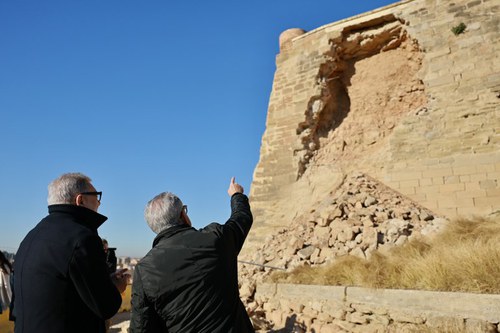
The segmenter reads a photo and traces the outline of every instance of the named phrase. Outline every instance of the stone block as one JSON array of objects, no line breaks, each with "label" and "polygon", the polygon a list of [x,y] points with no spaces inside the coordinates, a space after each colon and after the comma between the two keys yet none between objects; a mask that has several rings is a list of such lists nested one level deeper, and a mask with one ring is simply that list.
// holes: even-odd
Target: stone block
[{"label": "stone block", "polygon": [[399,182],[407,180],[417,180],[418,182],[418,179],[422,178],[422,172],[416,171],[412,171],[414,172],[403,172],[393,173],[391,176],[391,180],[394,181],[399,181]]},{"label": "stone block", "polygon": [[460,175],[459,177],[459,181],[462,183],[469,183],[470,181],[470,176],[468,175]]},{"label": "stone block", "polygon": [[337,326],[339,327],[343,330],[347,332],[351,332],[356,328],[356,324],[350,323],[352,322],[338,320],[334,320],[332,324]]},{"label": "stone block", "polygon": [[345,287],[337,286],[326,286],[306,285],[278,284],[277,287],[276,297],[288,297],[298,299],[302,299],[304,295],[308,295],[309,298],[319,301],[322,300],[326,300],[329,302],[338,302],[342,303],[344,298]]},{"label": "stone block", "polygon": [[438,213],[448,218],[455,218],[458,214],[457,208],[439,208],[439,207],[436,209],[437,213]]},{"label": "stone block", "polygon": [[439,189],[440,191],[440,193],[445,193],[452,192],[461,191],[465,190],[465,184],[461,183],[457,183],[453,184],[448,184],[440,185]]},{"label": "stone block", "polygon": [[441,86],[455,84],[455,77],[452,73],[447,75],[441,76],[434,79],[426,80],[425,83],[428,88],[433,88]]},{"label": "stone block", "polygon": [[362,325],[368,323],[368,316],[357,312],[352,312],[354,313],[348,313],[346,316],[346,320],[349,322],[356,324],[360,324]]},{"label": "stone block", "polygon": [[424,317],[420,314],[412,313],[405,312],[400,310],[391,310],[389,313],[390,318],[394,321],[396,322],[405,323],[422,324],[426,321]]},{"label": "stone block", "polygon": [[477,167],[477,172],[484,173],[490,173],[495,171],[495,165],[493,164],[478,164]]},{"label": "stone block", "polygon": [[324,324],[321,326],[321,330],[318,330],[318,333],[320,332],[323,333],[341,333],[346,331],[341,327],[340,326],[333,323],[329,324]]},{"label": "stone block", "polygon": [[415,187],[409,187],[405,188],[400,188],[399,191],[400,192],[405,195],[412,195],[416,193]]},{"label": "stone block", "polygon": [[[404,309],[408,313],[441,313],[444,315],[467,318],[475,318],[492,322],[500,322],[500,295],[491,295],[464,293],[457,293],[405,290],[390,290],[386,289],[382,290],[354,287],[348,287],[346,290],[346,302],[351,303],[361,303],[378,307],[384,307],[392,309]],[[429,302],[430,299],[439,299],[439,302]]]},{"label": "stone block", "polygon": [[470,175],[470,178],[471,182],[477,182],[479,185],[479,181],[487,179],[487,173],[478,173]]},{"label": "stone block", "polygon": [[297,322],[301,324],[301,325],[298,326],[305,330],[304,331],[309,327],[311,327],[311,326],[313,322],[316,318],[315,316],[305,315],[307,314],[300,314],[302,315],[298,316]]},{"label": "stone block", "polygon": [[452,168],[454,176],[455,175],[467,175],[476,174],[477,172],[477,170],[476,165],[470,165],[468,166],[464,166],[454,167]]},{"label": "stone block", "polygon": [[399,183],[399,188],[401,189],[403,188],[416,187],[420,186],[419,180],[417,179],[413,180],[411,180],[401,181]]},{"label": "stone block", "polygon": [[303,314],[310,317],[311,318],[316,318],[318,314],[318,311],[308,306],[307,306],[303,308],[302,313]]},{"label": "stone block", "polygon": [[363,325],[359,325],[352,331],[355,333],[386,333],[387,331],[387,325],[386,325],[379,323],[368,323],[370,324]]},{"label": "stone block", "polygon": [[423,178],[419,180],[419,186],[428,186],[432,185],[432,179],[430,178]]},{"label": "stone block", "polygon": [[424,178],[428,178],[443,177],[451,175],[453,175],[453,169],[450,167],[446,168],[432,169],[422,171],[422,175]]},{"label": "stone block", "polygon": [[274,298],[277,292],[277,284],[273,283],[259,283],[256,287],[256,297],[261,296],[259,297],[268,298]]},{"label": "stone block", "polygon": [[[496,187],[498,188],[488,189],[486,191],[486,195],[489,197],[500,197],[500,187]],[[497,205],[498,206],[500,206],[500,200]]]},{"label": "stone block", "polygon": [[480,332],[489,333],[496,333],[497,331],[496,325],[487,321],[469,318],[465,320],[465,332],[470,333]]},{"label": "stone block", "polygon": [[330,301],[323,305],[322,309],[323,313],[327,314],[333,318],[340,320],[345,320],[346,312],[345,310],[342,302],[332,302]]},{"label": "stone block", "polygon": [[483,180],[479,181],[479,187],[480,189],[489,190],[494,189],[498,187],[498,181],[497,183],[496,179],[486,179],[488,180]]},{"label": "stone block", "polygon": [[430,186],[422,186],[415,188],[416,195],[417,194],[433,194],[440,193],[440,185],[434,185]]},{"label": "stone block", "polygon": [[497,197],[490,197],[474,198],[474,204],[475,206],[480,208],[489,207],[498,207],[499,205],[500,200],[500,196],[495,196]]},{"label": "stone block", "polygon": [[287,314],[281,311],[268,311],[270,312],[266,312],[266,318],[272,322],[276,327],[280,327],[284,326],[286,322]]},{"label": "stone block", "polygon": [[496,171],[494,172],[488,172],[487,175],[487,179],[491,179],[497,181],[497,185],[500,181],[500,172]]},{"label": "stone block", "polygon": [[390,323],[390,317],[387,315],[381,315],[375,314],[369,316],[369,321],[373,323],[377,323],[382,324],[387,327]]},{"label": "stone block", "polygon": [[325,312],[322,312],[317,315],[317,319],[323,323],[328,323],[333,321],[334,319],[331,315]]},{"label": "stone block", "polygon": [[474,189],[467,190],[467,186],[465,191],[461,191],[455,192],[455,195],[457,199],[474,198],[483,197],[487,196],[486,190]]},{"label": "stone block", "polygon": [[432,181],[433,185],[440,185],[444,184],[444,177],[446,176],[440,176],[436,177],[432,177]]},{"label": "stone block", "polygon": [[452,332],[462,332],[465,328],[465,322],[464,318],[460,317],[456,317],[444,316],[436,314],[428,315],[426,322],[426,326],[434,330],[438,330]]}]

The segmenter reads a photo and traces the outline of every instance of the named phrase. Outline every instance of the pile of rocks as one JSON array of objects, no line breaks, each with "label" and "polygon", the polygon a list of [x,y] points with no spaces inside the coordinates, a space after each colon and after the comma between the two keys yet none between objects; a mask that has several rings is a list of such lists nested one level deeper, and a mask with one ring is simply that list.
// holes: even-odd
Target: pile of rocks
[{"label": "pile of rocks", "polygon": [[261,306],[253,300],[256,284],[275,269],[290,270],[296,267],[307,265],[313,266],[328,263],[341,256],[352,255],[368,259],[374,250],[384,251],[394,246],[402,245],[413,237],[436,232],[446,221],[403,195],[364,174],[356,173],[345,177],[343,183],[328,196],[307,213],[294,219],[288,228],[283,228],[275,234],[269,235],[265,241],[251,257],[241,259],[252,264],[244,263],[240,264],[240,295],[247,303],[248,310],[252,312]]}]

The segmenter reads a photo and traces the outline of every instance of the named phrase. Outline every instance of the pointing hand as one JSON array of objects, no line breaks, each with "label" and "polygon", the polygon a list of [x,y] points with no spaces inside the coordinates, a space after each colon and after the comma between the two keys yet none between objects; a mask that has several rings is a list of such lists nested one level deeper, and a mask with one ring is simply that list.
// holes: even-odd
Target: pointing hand
[{"label": "pointing hand", "polygon": [[235,177],[232,177],[230,183],[228,190],[229,197],[236,193],[244,193],[244,190],[242,186],[235,182]]}]

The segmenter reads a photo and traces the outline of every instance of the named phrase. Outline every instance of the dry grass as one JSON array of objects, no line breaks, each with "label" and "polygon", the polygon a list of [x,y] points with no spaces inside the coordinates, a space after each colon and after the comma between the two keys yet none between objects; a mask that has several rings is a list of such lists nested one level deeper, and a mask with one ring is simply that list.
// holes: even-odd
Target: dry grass
[{"label": "dry grass", "polygon": [[369,260],[363,260],[356,257],[347,256],[340,258],[330,265],[321,267],[301,267],[289,273],[276,272],[270,278],[276,282],[330,285],[350,285],[379,288],[410,289],[446,291],[456,291],[482,293],[500,293],[500,245],[500,219],[475,218],[475,219],[460,219],[450,222],[443,232],[430,239],[422,239],[409,242],[403,246],[393,249],[386,254],[375,252]]},{"label": "dry grass", "polygon": [[131,293],[132,285],[128,284],[130,285],[127,285],[126,290],[121,294],[122,298],[122,303],[120,308],[118,312],[123,312],[130,311],[131,309]]},{"label": "dry grass", "polygon": [[0,332],[5,333],[13,333],[14,331],[14,323],[8,320],[9,315],[9,311],[7,310],[0,315]]}]

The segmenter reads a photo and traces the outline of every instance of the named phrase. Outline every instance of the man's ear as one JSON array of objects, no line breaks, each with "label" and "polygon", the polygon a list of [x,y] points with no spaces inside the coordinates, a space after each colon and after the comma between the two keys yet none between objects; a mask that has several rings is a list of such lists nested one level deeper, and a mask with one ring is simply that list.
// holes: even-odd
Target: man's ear
[{"label": "man's ear", "polygon": [[78,194],[75,199],[75,203],[77,206],[81,206],[83,203],[83,196],[80,194]]},{"label": "man's ear", "polygon": [[191,227],[192,225],[190,218],[188,217],[184,210],[182,210],[181,213],[181,218],[184,222],[187,225]]}]

